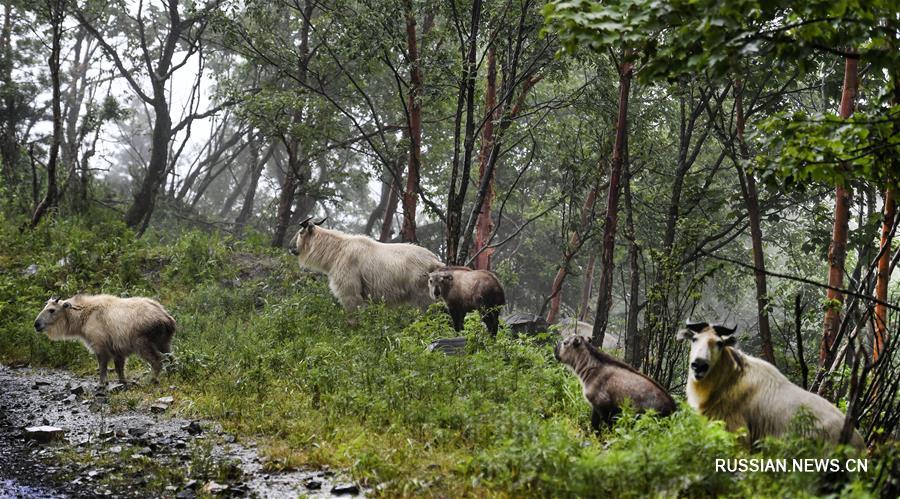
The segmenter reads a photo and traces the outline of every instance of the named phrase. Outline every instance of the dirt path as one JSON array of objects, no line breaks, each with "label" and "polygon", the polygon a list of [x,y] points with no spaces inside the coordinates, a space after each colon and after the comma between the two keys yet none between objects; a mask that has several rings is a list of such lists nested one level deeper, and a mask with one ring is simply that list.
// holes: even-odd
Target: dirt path
[{"label": "dirt path", "polygon": [[[236,443],[233,436],[225,434],[214,423],[179,419],[137,410],[112,413],[106,400],[92,393],[95,383],[59,370],[0,367],[0,497],[81,497],[86,496],[191,498],[200,495],[253,496],[270,498],[306,496],[313,497],[349,497],[357,493],[354,485],[327,470],[298,471],[271,473],[263,471],[260,457],[253,443]],[[44,425],[61,428],[62,434],[43,443],[25,428]]]}]

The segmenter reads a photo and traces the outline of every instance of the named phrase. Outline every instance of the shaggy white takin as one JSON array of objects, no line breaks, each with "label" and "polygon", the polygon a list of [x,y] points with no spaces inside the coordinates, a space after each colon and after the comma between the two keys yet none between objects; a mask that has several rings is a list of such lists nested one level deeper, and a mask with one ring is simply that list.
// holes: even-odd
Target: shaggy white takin
[{"label": "shaggy white takin", "polygon": [[124,366],[128,356],[135,353],[151,364],[153,382],[157,380],[162,367],[163,355],[171,352],[171,341],[177,323],[157,301],[141,297],[123,298],[107,295],[76,295],[67,300],[50,299],[35,320],[34,327],[37,332],[45,332],[50,340],[79,340],[97,356],[101,387],[107,384],[107,368],[109,360],[113,360],[119,380],[125,384]]},{"label": "shaggy white takin", "polygon": [[[745,354],[735,348],[734,329],[703,323],[688,323],[688,329],[678,332],[678,339],[691,341],[689,376],[686,392],[689,405],[708,418],[724,421],[727,429],[731,431],[746,428],[751,443],[764,437],[784,435],[794,428],[811,437],[838,443],[844,424],[845,415],[827,400],[792,383],[773,365],[761,359]],[[804,428],[802,422],[793,420],[803,410],[811,417],[812,428]],[[854,429],[850,443],[855,447],[864,448],[865,444],[860,434]]]},{"label": "shaggy white takin", "polygon": [[349,234],[320,227],[324,220],[312,224],[308,218],[301,225],[292,242],[291,253],[297,256],[301,267],[327,274],[331,291],[347,312],[353,312],[367,301],[379,301],[389,304],[407,304],[423,308],[433,302],[427,286],[428,274],[443,265],[436,255],[424,248],[411,244],[398,243],[390,244],[378,242],[366,236]]}]

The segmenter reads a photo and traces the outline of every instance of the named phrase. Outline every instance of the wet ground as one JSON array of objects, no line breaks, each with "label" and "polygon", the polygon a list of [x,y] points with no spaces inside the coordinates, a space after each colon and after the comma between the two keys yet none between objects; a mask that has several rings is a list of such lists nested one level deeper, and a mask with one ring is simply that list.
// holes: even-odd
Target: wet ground
[{"label": "wet ground", "polygon": [[[360,492],[356,485],[330,470],[301,470],[267,473],[254,442],[240,441],[224,432],[214,423],[168,417],[165,413],[172,401],[161,399],[152,412],[147,408],[115,412],[110,409],[107,396],[95,393],[96,381],[76,377],[65,371],[19,367],[0,366],[0,499],[20,497],[35,498],[100,496],[119,497],[169,497],[186,498],[215,495],[245,497],[350,497]],[[45,426],[61,429],[41,432],[26,429]],[[141,386],[130,386],[127,390],[140,390]]]}]

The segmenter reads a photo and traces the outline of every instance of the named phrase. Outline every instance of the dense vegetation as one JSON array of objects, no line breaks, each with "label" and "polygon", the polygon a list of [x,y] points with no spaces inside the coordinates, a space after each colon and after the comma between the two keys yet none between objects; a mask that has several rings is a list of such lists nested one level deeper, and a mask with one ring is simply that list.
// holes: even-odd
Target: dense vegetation
[{"label": "dense vegetation", "polygon": [[[146,383],[114,397],[113,404],[143,408],[171,383],[176,386],[178,414],[214,418],[239,435],[263,439],[270,468],[326,464],[346,468],[385,495],[464,494],[567,496],[719,495],[853,493],[880,487],[886,475],[874,466],[893,462],[875,459],[868,474],[734,474],[714,472],[713,459],[739,456],[822,457],[822,449],[805,440],[770,441],[752,455],[719,424],[709,422],[685,406],[675,416],[663,420],[627,417],[597,439],[589,429],[589,413],[576,379],[552,358],[552,350],[545,340],[512,338],[507,331],[491,341],[473,314],[465,332],[473,342],[466,356],[446,356],[425,351],[430,340],[453,333],[445,314],[435,307],[422,317],[413,311],[369,307],[357,326],[349,327],[339,306],[330,296],[322,277],[301,272],[286,252],[266,248],[251,236],[241,240],[192,230],[174,238],[154,232],[139,240],[119,222],[98,215],[90,219],[49,220],[35,231],[18,232],[10,222],[0,232],[0,256],[5,270],[0,275],[0,350],[4,362],[22,361],[67,368],[94,376],[95,360],[78,343],[53,343],[31,330],[30,323],[51,288],[64,296],[85,289],[116,294],[158,296],[179,320],[174,356],[160,390]],[[135,358],[129,367],[136,376],[149,370]],[[37,272],[25,272],[34,263]]]},{"label": "dense vegetation", "polygon": [[[181,325],[168,375],[182,396],[179,412],[220,420],[234,431],[266,439],[272,468],[327,463],[347,468],[385,493],[520,495],[772,495],[899,490],[896,454],[900,417],[900,253],[895,196],[900,184],[900,31],[896,1],[532,0],[151,0],[145,1],[3,0],[0,18],[0,359],[93,372],[93,361],[79,344],[50,344],[28,327],[45,299],[80,292],[157,296]],[[592,323],[595,345],[609,332],[619,337],[621,357],[680,397],[685,385],[686,348],[673,335],[688,318],[737,325],[743,350],[770,361],[798,385],[834,401],[863,434],[878,470],[856,476],[713,473],[710,458],[752,455],[731,435],[687,410],[666,421],[624,419],[614,430],[594,438],[576,380],[552,360],[551,338],[488,338],[470,316],[467,356],[450,358],[424,351],[430,340],[454,334],[438,306],[426,313],[371,306],[353,326],[332,299],[322,276],[302,272],[284,250],[301,221],[314,216],[337,229],[389,242],[417,242],[447,263],[494,271],[505,285],[508,312],[530,312],[554,323],[569,317]],[[752,451],[779,457],[825,452],[790,438]],[[141,405],[157,394],[149,387],[113,396],[119,403]]]}]

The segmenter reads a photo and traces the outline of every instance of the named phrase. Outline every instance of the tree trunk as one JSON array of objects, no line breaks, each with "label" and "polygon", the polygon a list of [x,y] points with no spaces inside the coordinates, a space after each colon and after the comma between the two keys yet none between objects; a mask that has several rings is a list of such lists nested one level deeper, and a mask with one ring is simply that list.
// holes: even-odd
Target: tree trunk
[{"label": "tree trunk", "polygon": [[563,284],[569,272],[569,268],[572,260],[585,242],[585,237],[590,228],[598,193],[598,187],[596,183],[585,199],[582,207],[579,226],[573,232],[563,255],[563,261],[552,283],[550,293],[550,307],[546,319],[548,323],[553,324],[557,320],[561,302]]},{"label": "tree trunk", "polygon": [[57,207],[58,201],[57,166],[63,130],[61,104],[60,63],[61,37],[66,8],[64,0],[48,0],[47,5],[52,34],[52,41],[51,54],[48,60],[52,87],[52,107],[53,133],[47,165],[47,176],[48,180],[46,195],[36,208],[32,217],[31,226],[36,227],[46,212]]},{"label": "tree trunk", "polygon": [[[259,181],[266,164],[274,153],[276,145],[272,144],[263,158],[255,162],[250,168],[253,168],[242,207],[238,215],[235,220],[235,224],[239,231],[243,230],[252,215],[254,209],[255,197]],[[255,150],[254,151],[254,159],[258,154],[258,143],[254,141]]]},{"label": "tree trunk", "polygon": [[[15,91],[5,91],[2,96],[3,104],[3,122],[0,128],[0,162],[3,169],[3,173],[8,183],[12,185],[16,176],[16,168],[20,155],[20,150],[16,135],[20,102]],[[11,2],[6,0],[2,30],[0,37],[0,81],[4,85],[13,88],[12,71],[14,65],[12,60],[13,56],[11,30],[12,7]]]},{"label": "tree trunk", "polygon": [[589,257],[589,260],[584,272],[584,278],[582,287],[581,298],[578,310],[578,320],[584,321],[589,312],[589,307],[590,299],[593,289],[593,276],[594,272],[596,255],[592,252]]},{"label": "tree trunk", "polygon": [[[875,298],[881,302],[887,302],[888,294],[888,285],[890,278],[891,241],[890,236],[893,227],[896,214],[896,207],[894,197],[894,190],[889,188],[885,192],[882,230],[880,246],[881,255],[878,262]],[[875,303],[875,331],[873,349],[873,361],[877,361],[883,351],[887,336],[887,309],[883,304]]]},{"label": "tree trunk", "polygon": [[125,217],[125,221],[128,226],[138,230],[138,235],[142,234],[153,211],[158,191],[164,181],[168,165],[168,150],[172,135],[172,124],[167,104],[162,96],[162,90],[160,90],[159,97],[154,105],[155,119],[152,135],[151,152],[146,174],[140,182],[139,189],[135,195],[134,200]]},{"label": "tree trunk", "polygon": [[[775,366],[775,358],[768,315],[768,300],[764,253],[762,242],[761,221],[758,193],[755,179],[752,173],[745,173],[742,165],[738,164],[737,171],[749,219],[754,266],[758,322],[758,330],[762,345],[762,357]],[[736,133],[741,159],[745,161],[749,160],[750,156],[749,150],[744,139],[745,119],[743,104],[743,87],[741,78],[736,78],[734,82],[734,93],[736,113]]]},{"label": "tree trunk", "polygon": [[391,189],[391,181],[387,178],[381,178],[381,189],[378,203],[367,219],[363,232],[365,234],[371,236],[372,231],[379,220],[383,220],[384,214],[386,210],[390,195]]},{"label": "tree trunk", "polygon": [[[479,178],[483,179],[486,174],[487,164],[493,145],[493,136],[494,122],[497,117],[496,102],[496,58],[495,47],[492,43],[488,50],[487,59],[488,66],[485,93],[485,121],[482,131],[481,147],[479,157]],[[488,191],[481,208],[476,225],[476,237],[474,245],[475,258],[473,267],[476,269],[489,270],[491,265],[491,256],[494,250],[485,247],[493,229],[493,222],[491,216],[491,207],[494,194],[494,181],[495,173],[491,170],[488,182]]]},{"label": "tree trunk", "polygon": [[[823,336],[820,346],[819,366],[830,365],[832,358],[832,347],[841,323],[841,309],[844,299],[844,294],[830,288],[841,288],[843,284],[843,278],[846,255],[849,216],[852,194],[846,185],[838,184],[835,191],[835,204],[833,233],[829,253],[828,289],[826,294],[828,301],[825,312]],[[852,115],[857,91],[858,80],[857,71],[858,59],[847,57],[845,61],[845,73],[840,108],[840,117],[846,119]]]},{"label": "tree trunk", "polygon": [[[631,62],[623,61],[619,70],[620,77],[619,82],[618,113],[616,123],[616,132],[611,165],[607,204],[606,220],[602,242],[600,266],[601,272],[598,287],[599,295],[594,326],[592,334],[592,343],[599,348],[602,344],[608,319],[612,296],[615,238],[618,219],[618,209],[619,189],[622,167],[625,160],[625,146],[627,135],[627,120],[628,102],[633,66]],[[623,55],[626,59],[630,55],[626,50]]]},{"label": "tree trunk", "polygon": [[391,186],[378,240],[381,242],[387,242],[391,240],[393,236],[393,232],[394,218],[399,202],[400,193],[402,188],[401,177],[405,158],[402,155],[397,161],[397,168],[398,174],[391,179]]},{"label": "tree trunk", "polygon": [[641,340],[638,334],[639,302],[640,287],[639,248],[637,244],[633,218],[633,207],[631,185],[631,174],[628,162],[624,165],[626,169],[623,187],[624,191],[625,223],[626,236],[629,241],[628,256],[630,280],[629,285],[629,294],[626,327],[625,360],[636,369],[640,369],[643,357]]},{"label": "tree trunk", "polygon": [[416,21],[411,0],[406,0],[404,4],[406,26],[408,59],[410,66],[410,86],[408,98],[408,136],[410,149],[406,187],[403,197],[403,223],[401,235],[404,242],[416,242],[416,212],[421,160],[421,139],[422,135],[421,122],[422,80],[416,35]]}]

